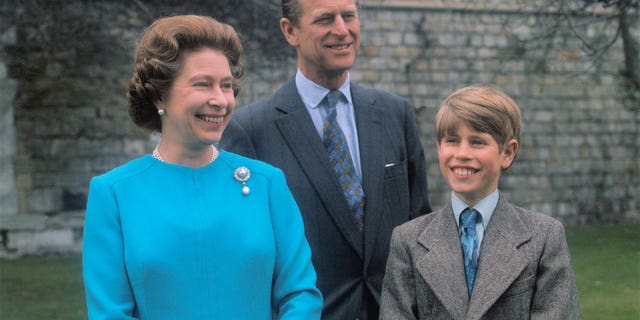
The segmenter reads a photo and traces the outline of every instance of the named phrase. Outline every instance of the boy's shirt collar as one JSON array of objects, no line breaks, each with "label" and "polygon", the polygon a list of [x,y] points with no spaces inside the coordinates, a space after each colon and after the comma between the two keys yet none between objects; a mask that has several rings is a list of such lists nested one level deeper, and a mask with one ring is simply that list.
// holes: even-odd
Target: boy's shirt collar
[{"label": "boy's shirt collar", "polygon": [[[475,204],[472,208],[479,212],[482,218],[482,224],[485,230],[490,220],[497,205],[499,198],[499,192],[497,188],[496,190]],[[452,190],[451,195],[451,204],[455,219],[456,223],[459,228],[459,221],[461,213],[465,209],[470,206],[456,196]]]}]

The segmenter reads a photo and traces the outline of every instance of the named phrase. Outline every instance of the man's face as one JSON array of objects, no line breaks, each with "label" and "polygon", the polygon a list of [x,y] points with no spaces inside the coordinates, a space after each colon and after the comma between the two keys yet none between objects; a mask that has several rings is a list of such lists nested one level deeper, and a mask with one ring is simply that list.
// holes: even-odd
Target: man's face
[{"label": "man's face", "polygon": [[284,18],[281,22],[282,29],[289,43],[297,49],[299,67],[306,76],[313,80],[317,78],[329,77],[343,74],[354,64],[360,44],[360,28],[357,9],[355,0],[299,0],[302,11],[297,27]]}]

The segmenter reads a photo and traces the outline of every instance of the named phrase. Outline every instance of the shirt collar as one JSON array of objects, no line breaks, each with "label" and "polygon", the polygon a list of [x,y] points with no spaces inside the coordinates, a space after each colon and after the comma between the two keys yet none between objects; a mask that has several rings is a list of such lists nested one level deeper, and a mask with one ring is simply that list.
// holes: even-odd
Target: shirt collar
[{"label": "shirt collar", "polygon": [[[475,204],[472,208],[479,212],[482,218],[482,223],[484,228],[486,229],[489,222],[497,205],[499,198],[499,192],[497,188],[496,190]],[[451,204],[455,219],[456,223],[459,228],[459,219],[462,212],[469,206],[463,201],[455,195],[452,190],[451,195]]]},{"label": "shirt collar", "polygon": [[[326,95],[330,90],[319,85],[304,76],[299,68],[296,73],[295,80],[296,85],[300,97],[306,106],[310,108],[317,108]],[[352,103],[350,91],[350,77],[347,73],[347,79],[338,90],[340,91],[350,104]]]}]

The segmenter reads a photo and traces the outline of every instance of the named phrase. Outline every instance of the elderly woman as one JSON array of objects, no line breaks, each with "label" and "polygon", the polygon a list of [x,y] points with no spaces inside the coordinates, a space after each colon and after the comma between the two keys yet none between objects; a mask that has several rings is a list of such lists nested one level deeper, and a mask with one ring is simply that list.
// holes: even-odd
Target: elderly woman
[{"label": "elderly woman", "polygon": [[282,319],[319,319],[323,299],[315,284],[316,278],[299,211],[280,170],[266,164],[217,149],[216,145],[229,121],[239,89],[238,81],[244,72],[240,60],[242,45],[233,27],[207,17],[188,15],[158,19],[144,33],[135,50],[135,69],[130,82],[128,99],[130,116],[138,127],[161,133],[161,141],[154,151],[92,179],[87,207],[83,246],[83,268],[89,318],[94,319],[270,319],[275,312]]}]

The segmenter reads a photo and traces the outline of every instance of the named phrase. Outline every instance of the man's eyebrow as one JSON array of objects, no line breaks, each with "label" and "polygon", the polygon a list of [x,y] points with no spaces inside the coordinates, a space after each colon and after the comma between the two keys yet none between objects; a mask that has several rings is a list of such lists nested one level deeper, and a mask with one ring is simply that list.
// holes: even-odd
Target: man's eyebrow
[{"label": "man's eyebrow", "polygon": [[333,17],[335,15],[332,12],[328,11],[323,11],[314,16],[314,20],[316,20],[320,19]]}]

